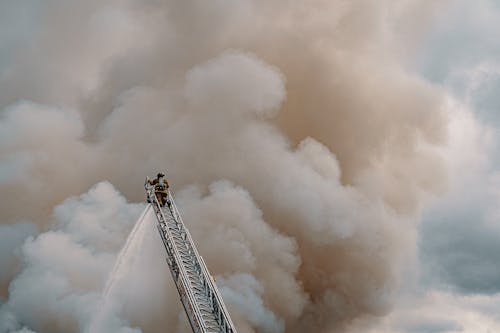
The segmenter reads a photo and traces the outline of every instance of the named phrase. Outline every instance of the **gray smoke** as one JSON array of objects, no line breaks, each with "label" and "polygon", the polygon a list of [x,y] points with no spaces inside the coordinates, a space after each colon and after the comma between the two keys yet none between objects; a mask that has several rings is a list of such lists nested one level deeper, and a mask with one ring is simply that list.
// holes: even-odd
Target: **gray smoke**
[{"label": "gray smoke", "polygon": [[[447,172],[436,148],[446,136],[442,92],[405,68],[405,58],[414,49],[428,21],[413,17],[430,17],[437,7],[430,1],[313,1],[308,3],[265,1],[145,1],[140,3],[129,0],[70,2],[53,0],[40,7],[24,3],[5,9],[15,14],[26,6],[37,19],[19,29],[27,36],[17,44],[7,41],[10,57],[0,63],[0,209],[2,222],[26,236],[20,221],[35,223],[43,232],[21,245],[22,269],[10,283],[7,299],[2,306],[0,331],[75,332],[85,331],[99,304],[100,295],[117,254],[144,205],[127,203],[121,193],[130,201],[143,201],[143,177],[166,169],[185,220],[224,295],[240,332],[346,332],[356,323],[388,313],[404,272],[412,266],[418,212],[428,194],[443,190]],[[152,228],[125,280],[111,312],[108,331],[183,332],[188,329],[165,266],[161,246]],[[19,265],[11,260],[0,268],[9,281]]]}]

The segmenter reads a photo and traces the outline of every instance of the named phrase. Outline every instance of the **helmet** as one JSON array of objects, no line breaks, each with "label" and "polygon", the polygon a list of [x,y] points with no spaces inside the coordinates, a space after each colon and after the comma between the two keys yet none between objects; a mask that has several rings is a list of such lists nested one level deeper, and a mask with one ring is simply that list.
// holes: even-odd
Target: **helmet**
[{"label": "helmet", "polygon": [[160,172],[160,173],[157,174],[157,176],[158,178],[166,176],[164,174]]}]

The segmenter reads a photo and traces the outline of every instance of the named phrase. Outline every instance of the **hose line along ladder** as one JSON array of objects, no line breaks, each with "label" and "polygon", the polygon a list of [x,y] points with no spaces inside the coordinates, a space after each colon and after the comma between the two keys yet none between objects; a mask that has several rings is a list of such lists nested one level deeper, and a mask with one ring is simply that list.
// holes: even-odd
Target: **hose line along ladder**
[{"label": "hose line along ladder", "polygon": [[235,328],[216,285],[206,266],[205,262],[198,252],[189,232],[183,222],[170,191],[168,191],[168,199],[170,206],[161,207],[155,194],[154,186],[145,185],[148,201],[154,209],[158,222],[157,227],[167,253],[167,262],[175,284],[179,293],[181,302],[187,315],[189,322],[194,333],[237,333]]}]

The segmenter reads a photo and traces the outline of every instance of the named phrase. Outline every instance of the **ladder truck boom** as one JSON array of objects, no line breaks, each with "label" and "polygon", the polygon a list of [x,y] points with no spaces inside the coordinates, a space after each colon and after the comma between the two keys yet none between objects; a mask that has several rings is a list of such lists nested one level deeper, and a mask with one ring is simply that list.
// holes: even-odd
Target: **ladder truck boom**
[{"label": "ladder truck boom", "polygon": [[179,293],[181,302],[187,315],[190,325],[194,333],[237,333],[214,280],[210,274],[203,259],[199,254],[188,230],[184,224],[173,199],[171,191],[167,191],[169,205],[161,206],[156,196],[154,186],[145,184],[148,201],[154,209],[157,220],[157,227],[167,253],[167,262],[173,279]]}]

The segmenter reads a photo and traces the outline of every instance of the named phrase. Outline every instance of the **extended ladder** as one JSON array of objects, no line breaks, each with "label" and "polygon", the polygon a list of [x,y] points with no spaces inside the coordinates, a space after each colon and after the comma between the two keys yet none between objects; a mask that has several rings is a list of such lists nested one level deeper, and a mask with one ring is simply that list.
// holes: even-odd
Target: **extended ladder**
[{"label": "extended ladder", "polygon": [[184,224],[170,192],[168,194],[169,206],[161,207],[156,197],[153,186],[146,186],[148,200],[154,209],[158,222],[157,226],[167,253],[167,262],[192,329],[194,333],[236,333],[236,329],[230,318],[217,287],[205,264],[204,260],[199,254],[189,232]]}]

